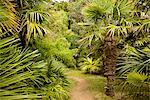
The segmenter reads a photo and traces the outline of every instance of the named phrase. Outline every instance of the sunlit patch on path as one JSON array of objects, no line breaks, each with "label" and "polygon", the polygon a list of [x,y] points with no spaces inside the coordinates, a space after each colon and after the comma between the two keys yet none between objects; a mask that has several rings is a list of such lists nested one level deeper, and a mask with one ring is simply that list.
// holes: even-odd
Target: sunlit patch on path
[{"label": "sunlit patch on path", "polygon": [[74,83],[76,83],[71,92],[71,100],[95,100],[93,94],[92,96],[92,92],[91,94],[90,91],[88,89],[88,84],[86,80],[79,77],[71,76],[70,78],[76,82]]}]

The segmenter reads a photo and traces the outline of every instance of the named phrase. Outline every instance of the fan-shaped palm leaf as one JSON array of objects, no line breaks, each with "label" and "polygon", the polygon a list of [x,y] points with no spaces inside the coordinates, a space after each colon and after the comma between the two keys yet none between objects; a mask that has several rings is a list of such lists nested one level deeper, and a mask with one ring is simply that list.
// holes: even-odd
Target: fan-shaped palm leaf
[{"label": "fan-shaped palm leaf", "polygon": [[[9,37],[1,40],[0,41],[0,79],[1,77],[0,84],[0,97],[2,100],[25,99],[33,99],[38,98],[42,99],[46,98],[49,99],[51,98],[59,100],[61,98],[66,98],[67,96],[66,90],[65,89],[66,84],[67,86],[67,81],[63,75],[63,74],[60,68],[51,67],[51,65],[46,65],[48,64],[43,61],[36,60],[36,59],[40,55],[38,51],[37,50],[32,52],[28,49],[22,49],[20,46],[20,40],[16,37]],[[50,66],[48,67],[45,66]]]},{"label": "fan-shaped palm leaf", "polygon": [[124,79],[120,85],[121,89],[127,96],[137,100],[145,99],[143,100],[149,100],[149,84],[150,86],[149,81],[149,77],[147,75],[139,73],[133,72],[131,73],[125,75],[127,76],[123,77]]},{"label": "fan-shaped palm leaf", "polygon": [[0,0],[0,33],[5,31],[6,32],[7,31],[13,33],[14,33],[19,30],[19,19],[15,13],[16,13],[15,9],[13,8],[15,7],[14,4],[13,4],[8,0]]},{"label": "fan-shaped palm leaf", "polygon": [[150,48],[148,47],[147,46],[147,51],[144,51],[144,49],[142,50],[136,49],[133,47],[127,46],[126,51],[127,52],[124,52],[122,57],[120,58],[119,58],[118,62],[118,66],[122,66],[117,69],[121,71],[120,72],[121,74],[125,74],[129,72],[139,72],[146,73],[150,70],[148,70],[150,66]]},{"label": "fan-shaped palm leaf", "polygon": [[22,10],[22,12],[21,12],[23,15],[21,27],[20,31],[22,32],[22,36],[25,36],[24,39],[26,42],[26,44],[28,44],[31,38],[32,39],[36,39],[38,37],[43,37],[45,33],[46,35],[48,32],[48,27],[47,27],[50,21],[49,18],[50,20],[50,15],[47,10],[48,10],[48,6],[47,8],[48,5],[45,3],[41,2],[40,4],[35,4],[33,8],[31,9],[26,10]]}]

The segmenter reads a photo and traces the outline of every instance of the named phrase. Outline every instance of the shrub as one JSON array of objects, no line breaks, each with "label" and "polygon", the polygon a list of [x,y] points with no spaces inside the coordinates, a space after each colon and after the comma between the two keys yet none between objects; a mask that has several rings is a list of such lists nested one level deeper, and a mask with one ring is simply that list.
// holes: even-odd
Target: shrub
[{"label": "shrub", "polygon": [[100,73],[102,66],[102,62],[101,64],[100,59],[93,60],[93,58],[92,58],[86,57],[88,58],[83,58],[83,60],[79,63],[81,64],[79,64],[82,71],[86,73],[95,74],[100,74]]},{"label": "shrub", "polygon": [[73,56],[76,51],[76,49],[69,49],[70,45],[70,44],[64,37],[58,38],[53,39],[47,36],[45,37],[41,40],[39,39],[37,42],[37,47],[39,50],[43,55],[46,59],[49,58],[56,58],[54,59],[62,63],[68,67],[74,67],[75,65],[74,66],[74,61]]}]

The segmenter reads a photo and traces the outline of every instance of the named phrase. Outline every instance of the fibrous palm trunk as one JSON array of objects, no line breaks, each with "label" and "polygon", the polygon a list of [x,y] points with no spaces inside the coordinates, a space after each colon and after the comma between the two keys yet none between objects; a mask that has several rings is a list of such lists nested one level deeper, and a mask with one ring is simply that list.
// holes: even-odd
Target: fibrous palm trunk
[{"label": "fibrous palm trunk", "polygon": [[116,40],[113,38],[109,36],[106,36],[105,40],[104,49],[105,57],[107,58],[105,58],[103,63],[104,67],[104,75],[107,79],[106,89],[105,93],[107,96],[111,96],[111,97],[115,95],[114,89],[115,73],[116,67],[117,51],[116,51],[117,49],[116,44]]}]

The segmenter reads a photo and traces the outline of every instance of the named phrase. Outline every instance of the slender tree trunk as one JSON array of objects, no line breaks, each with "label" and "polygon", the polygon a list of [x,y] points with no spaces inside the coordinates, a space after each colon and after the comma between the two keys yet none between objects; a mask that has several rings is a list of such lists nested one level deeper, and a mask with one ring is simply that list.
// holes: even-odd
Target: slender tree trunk
[{"label": "slender tree trunk", "polygon": [[75,60],[75,64],[76,64],[75,68],[76,68],[80,67],[78,65],[78,60],[80,56],[80,54],[82,50],[83,49],[79,48],[76,54],[73,55],[73,56]]},{"label": "slender tree trunk", "polygon": [[116,40],[111,37],[107,36],[106,36],[105,40],[104,49],[105,57],[107,58],[104,58],[104,63],[103,61],[104,69],[104,75],[107,79],[106,89],[105,93],[107,96],[111,96],[111,97],[115,96],[114,86],[115,76],[116,67],[117,51]]}]

